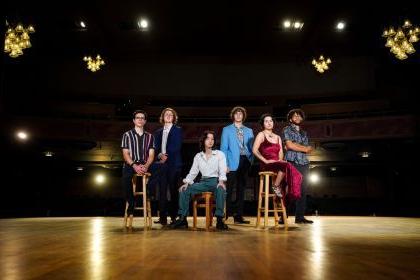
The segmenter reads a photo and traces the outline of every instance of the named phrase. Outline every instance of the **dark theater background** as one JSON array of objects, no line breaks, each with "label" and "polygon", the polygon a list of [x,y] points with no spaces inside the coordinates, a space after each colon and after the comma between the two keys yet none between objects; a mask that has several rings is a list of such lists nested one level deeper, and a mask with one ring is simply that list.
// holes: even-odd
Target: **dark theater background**
[{"label": "dark theater background", "polygon": [[[120,146],[123,133],[133,127],[131,115],[135,109],[145,110],[149,115],[145,130],[152,132],[162,126],[157,122],[163,108],[172,107],[178,112],[180,125],[184,131],[182,150],[184,164],[181,176],[188,174],[194,156],[199,150],[197,139],[206,128],[217,131],[216,144],[219,148],[222,128],[231,122],[229,114],[234,106],[244,106],[249,114],[246,123],[256,134],[261,130],[258,121],[262,113],[272,113],[277,121],[275,132],[280,133],[287,124],[286,115],[290,109],[300,108],[307,114],[304,126],[315,149],[309,156],[311,179],[307,196],[307,214],[308,218],[337,217],[411,217],[418,226],[420,213],[420,190],[418,181],[419,139],[418,103],[420,64],[420,42],[412,42],[417,51],[400,60],[385,45],[384,30],[392,26],[396,28],[408,20],[415,26],[420,26],[420,15],[414,1],[390,4],[365,1],[346,1],[336,4],[318,1],[65,1],[55,2],[23,1],[8,4],[2,9],[1,34],[17,22],[34,26],[35,32],[30,34],[31,47],[23,50],[23,55],[15,58],[3,52],[0,69],[1,161],[0,218],[8,222],[16,218],[43,217],[109,217],[122,218],[125,203],[121,183],[123,159]],[[245,195],[245,217],[255,217],[257,212],[258,176],[259,161],[255,159],[248,174]],[[100,54],[106,63],[96,72],[89,71],[82,57]],[[332,60],[327,71],[319,73],[311,63],[321,55]],[[418,256],[420,238],[415,233],[414,241],[417,246],[403,261]],[[34,277],[59,278],[58,274],[38,274],[26,271],[27,279]],[[305,273],[305,279],[335,278],[333,273],[320,278]],[[217,270],[221,277],[232,279],[235,275]],[[152,200],[152,215],[157,216],[157,200]],[[125,278],[121,275],[103,274],[100,278]],[[263,276],[277,278],[264,270],[258,270]],[[290,20],[291,27],[286,27],[285,20]],[[98,184],[98,174],[105,180]],[[110,231],[115,233],[120,222]],[[407,273],[419,271],[413,267]],[[395,277],[404,276],[393,271]],[[259,275],[250,273],[250,279]]]}]

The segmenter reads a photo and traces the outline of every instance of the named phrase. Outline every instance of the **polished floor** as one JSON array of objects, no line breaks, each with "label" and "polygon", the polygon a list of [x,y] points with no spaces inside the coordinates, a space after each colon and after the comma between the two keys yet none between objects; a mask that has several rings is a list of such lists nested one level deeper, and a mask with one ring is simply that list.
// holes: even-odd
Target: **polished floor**
[{"label": "polished floor", "polygon": [[[41,218],[7,219],[0,220],[0,278],[9,280],[26,279],[358,279],[362,277],[366,279],[420,279],[420,219],[411,218],[361,217],[310,217],[315,221],[313,225],[294,225],[286,232],[281,229],[256,230],[254,226],[231,225],[228,232],[180,230],[175,231],[162,229],[158,225],[154,225],[152,230],[146,231],[141,230],[141,218],[135,221],[136,228],[131,232],[126,232],[121,228],[122,218]],[[199,226],[204,227],[204,219],[199,219]]]}]

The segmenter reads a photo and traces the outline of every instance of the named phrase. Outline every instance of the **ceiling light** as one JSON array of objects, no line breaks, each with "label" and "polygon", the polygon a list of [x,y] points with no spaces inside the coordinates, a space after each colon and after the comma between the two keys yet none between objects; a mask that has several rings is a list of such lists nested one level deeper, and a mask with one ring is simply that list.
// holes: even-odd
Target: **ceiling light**
[{"label": "ceiling light", "polygon": [[301,30],[304,24],[304,23],[299,20],[293,20],[287,19],[283,21],[283,28],[286,30],[292,30],[297,31]]},{"label": "ceiling light", "polygon": [[86,56],[82,59],[86,62],[87,62],[87,68],[93,72],[100,70],[101,66],[105,65],[105,63],[104,61],[99,54],[95,57],[97,58],[93,58],[90,56]]},{"label": "ceiling light", "polygon": [[22,140],[26,140],[28,138],[28,134],[27,133],[23,131],[20,131],[16,133],[17,138],[18,138]]},{"label": "ceiling light", "polygon": [[345,28],[345,23],[342,21],[341,21],[337,23],[336,28],[336,29],[341,31],[342,30]]},{"label": "ceiling light", "polygon": [[142,30],[147,30],[149,26],[149,23],[147,19],[142,18],[142,20],[141,18],[138,22],[138,27]]},{"label": "ceiling light", "polygon": [[413,26],[409,20],[406,20],[403,25],[395,29],[391,26],[383,32],[382,36],[386,38],[385,46],[390,48],[390,52],[394,54],[397,59],[403,60],[407,58],[409,54],[413,54],[415,51],[414,44],[419,40],[418,36],[420,35],[420,31],[419,27]]},{"label": "ceiling light", "polygon": [[6,26],[7,28],[4,45],[4,52],[9,54],[10,57],[15,58],[23,54],[23,50],[31,47],[30,37],[29,34],[35,32],[34,26],[30,25],[25,28],[22,24],[18,23],[15,27],[9,26],[6,21]]},{"label": "ceiling light", "polygon": [[325,56],[321,55],[318,60],[314,59],[312,61],[312,65],[314,65],[314,66],[319,73],[324,73],[327,69],[328,71],[329,67],[328,65],[332,63],[331,59],[329,58],[325,58],[323,57]]}]

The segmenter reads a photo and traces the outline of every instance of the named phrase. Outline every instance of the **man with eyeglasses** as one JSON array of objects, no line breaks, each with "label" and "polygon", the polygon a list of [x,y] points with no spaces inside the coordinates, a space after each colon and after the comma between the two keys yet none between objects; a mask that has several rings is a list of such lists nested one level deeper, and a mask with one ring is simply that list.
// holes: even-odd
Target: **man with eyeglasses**
[{"label": "man with eyeglasses", "polygon": [[121,147],[124,160],[122,181],[123,189],[124,189],[126,202],[128,203],[127,214],[129,217],[127,227],[131,228],[132,226],[134,207],[134,195],[132,187],[132,178],[135,173],[142,175],[147,172],[154,159],[155,149],[154,136],[144,130],[144,126],[147,120],[147,112],[140,110],[136,110],[132,116],[134,128],[124,133],[122,138]]}]

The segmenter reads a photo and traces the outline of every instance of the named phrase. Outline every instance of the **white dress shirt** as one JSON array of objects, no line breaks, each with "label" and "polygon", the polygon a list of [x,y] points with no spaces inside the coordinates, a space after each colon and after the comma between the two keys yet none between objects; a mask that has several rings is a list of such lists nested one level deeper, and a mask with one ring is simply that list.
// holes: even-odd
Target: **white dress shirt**
[{"label": "white dress shirt", "polygon": [[161,152],[162,154],[166,154],[166,148],[168,135],[171,128],[173,124],[168,124],[170,125],[165,125],[163,130],[162,139]]},{"label": "white dress shirt", "polygon": [[227,181],[226,174],[227,167],[226,162],[226,158],[223,152],[217,150],[213,150],[211,156],[207,159],[204,152],[197,153],[194,159],[193,164],[191,168],[189,173],[183,181],[184,183],[193,184],[195,179],[199,172],[201,172],[202,177],[217,177],[221,181]]}]

